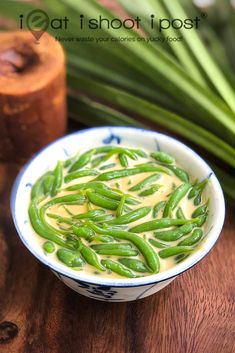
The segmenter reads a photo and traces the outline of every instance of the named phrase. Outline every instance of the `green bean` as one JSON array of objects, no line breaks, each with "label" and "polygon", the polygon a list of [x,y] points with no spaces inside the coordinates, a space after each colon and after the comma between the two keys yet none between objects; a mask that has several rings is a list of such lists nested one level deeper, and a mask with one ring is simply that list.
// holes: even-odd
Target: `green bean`
[{"label": "green bean", "polygon": [[106,214],[102,216],[98,216],[92,219],[92,221],[100,223],[105,222],[107,222],[113,219],[115,217],[111,214]]},{"label": "green bean", "polygon": [[61,235],[58,231],[53,230],[45,223],[43,219],[41,219],[38,208],[37,209],[37,204],[35,200],[31,200],[29,208],[29,211],[28,211],[31,224],[36,233],[40,235],[40,236],[57,244],[61,246],[66,247],[66,244]]},{"label": "green bean", "polygon": [[96,170],[92,169],[86,169],[88,170],[83,170],[77,171],[67,174],[64,178],[64,182],[67,183],[75,179],[88,176],[95,176],[99,174]]},{"label": "green bean", "polygon": [[98,257],[96,253],[93,249],[89,247],[84,245],[79,238],[79,249],[83,257],[87,263],[93,266],[102,271],[104,271],[104,268],[100,262]]},{"label": "green bean", "polygon": [[76,160],[77,159],[79,154],[77,152],[76,154],[69,158],[63,162],[63,167],[66,168],[70,167]]},{"label": "green bean", "polygon": [[51,196],[55,196],[58,192],[62,184],[63,179],[63,175],[62,162],[58,160],[57,165],[54,171],[54,182],[51,189]]},{"label": "green bean", "polygon": [[89,240],[95,235],[94,231],[90,228],[86,226],[82,226],[80,227],[73,225],[72,228],[73,233],[77,236],[80,237],[84,238],[88,240]]},{"label": "green bean", "polygon": [[84,203],[86,199],[83,195],[77,194],[70,194],[72,195],[67,195],[59,197],[52,199],[45,204],[44,203],[43,207],[47,208],[52,206],[56,204],[60,204],[75,205],[80,205],[84,204]]},{"label": "green bean", "polygon": [[119,160],[122,167],[128,167],[128,160],[126,154],[122,153],[118,155]]},{"label": "green bean", "polygon": [[99,250],[112,250],[116,249],[121,250],[119,249],[129,250],[133,250],[133,247],[131,243],[110,243],[106,244],[95,244],[90,246],[96,251]]},{"label": "green bean", "polygon": [[160,172],[168,174],[170,174],[168,170],[164,167],[159,166],[143,165],[142,167],[117,170],[112,171],[100,174],[99,176],[95,178],[95,180],[100,181],[105,181],[112,180],[117,178],[121,178],[125,177],[142,173],[151,172]]},{"label": "green bean", "polygon": [[90,202],[97,206],[107,209],[112,210],[116,210],[118,206],[118,202],[115,200],[110,199],[96,192],[87,191],[87,196]]},{"label": "green bean", "polygon": [[92,240],[94,241],[106,243],[109,243],[114,241],[114,238],[110,236],[102,235],[97,235],[93,237]]},{"label": "green bean", "polygon": [[144,190],[138,194],[138,196],[143,197],[149,196],[153,194],[159,190],[162,186],[163,185],[156,184],[145,190]]},{"label": "green bean", "polygon": [[129,191],[138,191],[149,185],[150,185],[161,177],[161,175],[159,174],[155,174],[151,175],[144,179],[140,182],[129,189]]},{"label": "green bean", "polygon": [[198,207],[192,214],[192,217],[195,218],[202,215],[206,213],[208,209],[208,205],[207,203],[203,205]]},{"label": "green bean", "polygon": [[80,213],[76,215],[73,215],[72,218],[77,219],[91,219],[95,218],[99,216],[103,216],[105,214],[105,210],[101,209],[94,209],[96,210],[91,210],[87,212],[83,213]]},{"label": "green bean", "polygon": [[186,218],[183,211],[181,207],[178,207],[176,214],[176,217],[180,219],[186,219]]},{"label": "green bean", "polygon": [[122,258],[121,258],[117,261],[119,262],[123,265],[130,269],[131,270],[138,272],[144,273],[149,271],[148,267],[141,261],[136,259]]},{"label": "green bean", "polygon": [[149,243],[155,247],[158,248],[166,248],[170,246],[168,245],[163,243],[155,240],[153,239],[149,239]]},{"label": "green bean", "polygon": [[198,206],[201,202],[202,193],[200,192],[199,192],[196,197],[195,197],[193,202],[195,206]]},{"label": "green bean", "polygon": [[193,230],[192,235],[182,240],[178,245],[179,246],[190,246],[194,245],[200,241],[203,235],[203,231],[199,228],[195,229],[194,228],[194,232]]},{"label": "green bean", "polygon": [[96,253],[102,255],[119,256],[136,256],[138,255],[138,251],[134,250],[124,249],[104,249],[100,250],[96,250]]},{"label": "green bean", "polygon": [[105,162],[105,159],[106,155],[102,155],[102,156],[95,157],[95,158],[91,160],[91,167],[93,168],[98,167],[104,160]]},{"label": "green bean", "polygon": [[31,200],[36,199],[38,200],[39,199],[45,195],[44,192],[43,183],[46,177],[52,174],[50,173],[52,172],[48,172],[44,174],[43,174],[34,184],[31,191]]},{"label": "green bean", "polygon": [[50,194],[51,194],[55,179],[55,176],[53,175],[48,175],[44,178],[43,183],[44,193],[45,195]]},{"label": "green bean", "polygon": [[194,248],[187,246],[174,246],[166,249],[160,250],[159,253],[158,253],[161,258],[166,258],[180,254],[183,254],[191,252],[195,249]]},{"label": "green bean", "polygon": [[189,223],[185,224],[180,227],[166,231],[159,232],[155,232],[154,235],[157,238],[166,241],[173,241],[177,240],[183,236],[191,232],[196,225],[197,224],[192,223]]},{"label": "green bean", "polygon": [[182,253],[184,254],[180,254],[175,257],[175,263],[177,264],[181,262],[186,259],[189,255],[190,254],[185,253],[187,254]]},{"label": "green bean", "polygon": [[174,210],[181,200],[187,193],[191,187],[191,184],[187,183],[183,184],[182,184],[173,191],[165,206],[163,214],[163,217],[167,217],[171,216],[173,210]]},{"label": "green bean", "polygon": [[[116,217],[120,218],[124,210],[125,203],[126,199],[126,195],[123,195],[116,210]],[[112,220],[111,221],[112,223]]]},{"label": "green bean", "polygon": [[188,173],[184,170],[180,168],[175,166],[176,165],[167,165],[167,168],[171,170],[180,180],[186,183],[190,182],[189,181],[189,177]]},{"label": "green bean", "polygon": [[78,249],[79,246],[78,241],[76,236],[70,234],[67,236],[66,243],[66,244],[70,246],[71,248]]},{"label": "green bean", "polygon": [[53,253],[55,251],[55,247],[54,243],[50,241],[46,241],[45,243],[44,241],[43,247],[44,251],[48,253]]},{"label": "green bean", "polygon": [[91,157],[96,153],[96,149],[92,149],[84,153],[79,157],[77,161],[73,162],[75,163],[70,167],[69,172],[73,172],[79,169],[80,169],[85,166],[91,161]]},{"label": "green bean", "polygon": [[107,154],[100,157],[98,157],[92,160],[91,164],[93,168],[99,166],[100,164],[105,162],[111,158],[115,153],[115,151],[110,151],[109,153],[105,153]]},{"label": "green bean", "polygon": [[207,177],[206,179],[205,179],[199,183],[197,183],[197,184],[193,186],[188,195],[188,199],[190,199],[197,196],[200,192],[201,193],[207,184],[209,180]]},{"label": "green bean", "polygon": [[153,208],[153,214],[152,212],[153,218],[155,218],[159,215],[158,214],[163,207],[165,206],[166,202],[167,201],[161,201],[157,203]]},{"label": "green bean", "polygon": [[197,219],[196,225],[199,227],[200,227],[206,222],[208,214],[206,213],[196,218],[193,219]]},{"label": "green bean", "polygon": [[75,223],[68,217],[62,217],[56,214],[48,213],[47,212],[47,216],[50,218],[55,219],[60,223],[71,224]]},{"label": "green bean", "polygon": [[107,164],[100,167],[99,169],[102,170],[110,169],[116,166],[116,163],[109,163],[111,164]]},{"label": "green bean", "polygon": [[108,186],[101,182],[95,181],[89,181],[91,182],[76,184],[65,188],[66,191],[73,191],[89,189],[94,188],[104,189],[111,190]]},{"label": "green bean", "polygon": [[129,232],[129,231],[106,229],[98,227],[92,223],[90,221],[89,223],[90,227],[93,228],[96,233],[101,234],[109,235],[114,237],[114,238],[127,240],[133,243],[136,247],[142,254],[151,270],[155,273],[159,272],[160,266],[160,264],[159,259],[157,255],[150,245],[145,240],[134,233]]},{"label": "green bean", "polygon": [[172,156],[167,153],[161,151],[157,151],[150,154],[150,156],[156,160],[161,162],[162,163],[167,164],[171,164],[175,162],[175,160]]},{"label": "green bean", "polygon": [[75,251],[62,248],[58,250],[57,250],[56,254],[59,260],[69,267],[75,267],[79,268],[83,267],[84,263],[84,262],[81,257],[80,252],[77,250]]},{"label": "green bean", "polygon": [[118,224],[116,225],[124,224],[128,224],[144,217],[149,214],[150,210],[151,212],[151,207],[144,207],[137,209],[130,212],[126,214],[116,218],[108,222],[108,224]]},{"label": "green bean", "polygon": [[[176,225],[182,225],[187,223],[192,222],[192,221],[181,219],[174,219],[168,218],[164,218],[162,219],[158,219],[146,222],[136,226],[130,229],[131,232],[137,233],[141,233],[146,231],[150,231],[158,229],[167,228]],[[196,223],[196,220],[199,220],[195,218],[194,222]]]},{"label": "green bean", "polygon": [[104,259],[106,260],[101,260],[102,265],[103,265],[108,269],[122,276],[130,278],[135,278],[136,276],[132,271],[128,269],[124,266],[121,264],[108,259]]},{"label": "green bean", "polygon": [[147,158],[147,155],[145,151],[144,153],[144,151],[140,149],[136,149],[135,152],[137,155],[143,158]]}]

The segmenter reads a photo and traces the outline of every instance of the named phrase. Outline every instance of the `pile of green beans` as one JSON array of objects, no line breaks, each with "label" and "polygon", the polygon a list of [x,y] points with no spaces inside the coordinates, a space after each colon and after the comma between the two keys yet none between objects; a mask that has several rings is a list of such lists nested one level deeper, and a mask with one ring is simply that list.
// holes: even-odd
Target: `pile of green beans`
[{"label": "pile of green beans", "polygon": [[[209,211],[209,200],[205,200],[204,191],[209,183],[209,178],[192,183],[187,172],[178,166],[174,157],[163,151],[157,151],[148,153],[140,149],[111,145],[97,147],[76,155],[64,161],[58,161],[54,169],[45,173],[34,184],[31,191],[31,198],[28,213],[32,227],[39,236],[45,240],[42,246],[44,253],[48,255],[55,253],[58,260],[68,267],[75,271],[86,271],[86,268],[94,269],[94,275],[108,276],[113,273],[120,277],[134,278],[158,273],[161,269],[161,264],[168,260],[171,266],[175,265],[189,256],[204,239],[204,224],[207,219]],[[189,214],[187,210],[187,205],[191,205],[193,211]]]}]

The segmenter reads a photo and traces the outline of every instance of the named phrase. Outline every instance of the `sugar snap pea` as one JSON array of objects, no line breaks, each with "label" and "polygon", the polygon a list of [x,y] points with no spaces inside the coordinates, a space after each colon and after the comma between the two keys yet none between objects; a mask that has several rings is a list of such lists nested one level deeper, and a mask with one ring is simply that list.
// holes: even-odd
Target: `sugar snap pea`
[{"label": "sugar snap pea", "polygon": [[182,184],[173,191],[165,206],[163,213],[163,217],[167,217],[171,216],[172,212],[176,207],[182,199],[187,193],[191,187],[191,184],[187,183],[183,183],[185,184]]},{"label": "sugar snap pea", "polygon": [[197,228],[193,230],[192,235],[191,235],[184,239],[179,243],[178,242],[178,246],[190,246],[194,245],[200,241],[203,235],[203,231],[199,228]]},{"label": "sugar snap pea", "polygon": [[75,179],[88,176],[95,176],[99,174],[95,169],[88,169],[86,170],[81,170],[73,172],[72,172],[68,174],[64,177],[64,182],[67,183]]},{"label": "sugar snap pea", "polygon": [[142,167],[133,168],[129,168],[125,169],[117,170],[112,171],[103,173],[96,177],[95,180],[100,181],[105,181],[112,180],[117,178],[121,178],[137,174],[148,172],[160,172],[168,174],[170,174],[168,169],[162,166],[143,165]]},{"label": "sugar snap pea", "polygon": [[82,260],[80,252],[76,250],[76,251],[71,250],[62,248],[57,250],[56,254],[59,260],[69,267],[74,267],[79,268],[83,267],[84,263],[84,261]]},{"label": "sugar snap pea", "polygon": [[57,165],[54,171],[54,181],[51,190],[51,196],[55,196],[58,192],[61,187],[63,179],[63,173],[62,162],[58,160]]},{"label": "sugar snap pea", "polygon": [[140,182],[129,189],[129,191],[138,191],[144,188],[145,187],[150,185],[161,177],[161,174],[155,174],[151,175],[144,179]]},{"label": "sugar snap pea", "polygon": [[132,270],[136,272],[142,272],[140,273],[150,272],[149,268],[143,263],[145,262],[135,259],[125,258],[121,258],[117,260],[123,265]]},{"label": "sugar snap pea", "polygon": [[196,225],[197,224],[189,221],[191,223],[187,223],[177,228],[166,231],[156,232],[155,231],[154,236],[158,239],[166,241],[173,241],[177,240],[183,236],[189,233],[193,230]]},{"label": "sugar snap pea", "polygon": [[149,243],[155,247],[158,248],[166,248],[170,246],[166,244],[165,244],[154,239],[149,239]]},{"label": "sugar snap pea", "polygon": [[130,278],[134,278],[137,277],[133,272],[124,266],[120,263],[118,263],[114,261],[107,259],[103,260],[101,260],[102,265],[104,266],[108,269],[122,276]]},{"label": "sugar snap pea", "polygon": [[150,154],[150,156],[156,160],[162,162],[160,163],[168,164],[172,164],[176,161],[175,160],[172,156],[167,153],[161,151],[157,151]]},{"label": "sugar snap pea", "polygon": [[138,196],[143,197],[149,196],[153,194],[158,191],[161,187],[163,185],[156,184],[154,185],[153,185],[149,188],[142,191],[138,194]]},{"label": "sugar snap pea", "polygon": [[153,218],[156,218],[158,215],[161,209],[165,206],[166,202],[167,201],[161,201],[157,203],[153,208],[153,213],[152,211]]},{"label": "sugar snap pea", "polygon": [[114,237],[114,238],[127,240],[133,243],[140,252],[144,257],[150,269],[155,273],[159,272],[160,266],[160,264],[159,259],[157,255],[150,245],[148,244],[146,240],[139,236],[134,233],[128,232],[130,231],[117,230],[107,229],[101,228],[90,222],[89,223],[90,227],[93,228],[96,233],[101,234],[109,235]]},{"label": "sugar snap pea", "polygon": [[194,249],[193,247],[185,246],[173,246],[175,247],[170,247],[162,250],[158,253],[161,258],[166,258],[177,255],[182,254],[189,253],[193,251]]},{"label": "sugar snap pea", "polygon": [[150,213],[151,209],[151,207],[141,207],[143,208],[136,209],[126,214],[116,218],[108,222],[108,224],[118,224],[116,225],[123,224],[128,224],[144,217]]},{"label": "sugar snap pea", "polygon": [[[162,219],[158,219],[146,222],[136,226],[130,229],[131,232],[136,233],[141,233],[158,229],[167,228],[177,225],[182,225],[190,222],[189,220],[179,219],[164,218]],[[194,222],[196,223],[197,220],[199,220],[195,218]]]}]

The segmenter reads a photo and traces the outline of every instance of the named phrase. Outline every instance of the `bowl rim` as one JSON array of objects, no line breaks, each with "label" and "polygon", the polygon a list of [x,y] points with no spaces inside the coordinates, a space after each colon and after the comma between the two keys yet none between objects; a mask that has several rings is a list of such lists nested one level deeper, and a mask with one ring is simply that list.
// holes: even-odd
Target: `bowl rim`
[{"label": "bowl rim", "polygon": [[[10,208],[15,227],[21,240],[28,250],[42,263],[58,274],[79,282],[97,285],[120,288],[129,287],[136,287],[145,286],[162,282],[172,279],[196,265],[199,262],[211,251],[219,237],[224,223],[225,213],[225,202],[221,186],[214,172],[203,159],[195,151],[179,140],[168,135],[147,129],[142,128],[119,126],[103,126],[101,127],[86,128],[66,135],[48,144],[35,154],[22,168],[15,180],[12,188],[10,200]],[[128,130],[143,132],[156,137],[162,136],[161,137],[181,146],[182,148],[186,149],[208,170],[208,174],[212,174],[212,182],[215,186],[216,194],[219,199],[220,217],[217,217],[212,229],[210,229],[207,235],[211,232],[214,232],[213,240],[206,247],[206,240],[203,247],[204,251],[200,250],[200,256],[193,261],[193,254],[188,259],[192,257],[192,261],[186,266],[182,266],[185,262],[180,263],[181,267],[177,270],[178,265],[171,268],[169,270],[143,277],[129,279],[112,279],[99,277],[95,280],[89,279],[91,276],[83,273],[83,277],[79,276],[80,272],[73,272],[66,271],[66,267],[64,265],[64,269],[59,268],[54,264],[43,258],[38,251],[38,245],[32,248],[28,243],[18,223],[15,206],[18,189],[22,178],[31,164],[43,153],[55,144],[59,144],[73,136],[87,133],[91,131],[94,132],[97,130],[102,131],[103,130],[119,130],[121,131]],[[167,275],[168,271],[172,274]]]}]

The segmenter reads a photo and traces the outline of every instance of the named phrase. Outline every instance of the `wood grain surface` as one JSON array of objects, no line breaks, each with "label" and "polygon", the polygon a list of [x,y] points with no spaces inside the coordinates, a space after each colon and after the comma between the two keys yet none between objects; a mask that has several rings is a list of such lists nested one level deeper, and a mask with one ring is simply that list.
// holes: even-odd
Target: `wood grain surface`
[{"label": "wood grain surface", "polygon": [[234,282],[235,244],[235,234],[234,206],[227,207],[226,223],[220,240],[207,257],[199,264],[179,277],[159,293],[139,301],[127,303],[108,303],[95,301],[79,295],[68,288],[30,254],[23,245],[17,235],[12,222],[9,207],[9,197],[13,181],[19,168],[15,165],[0,165],[0,330],[0,353],[153,353],[235,353],[235,286]]}]

